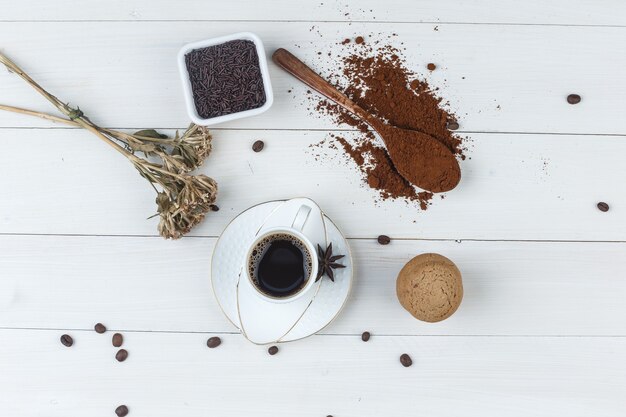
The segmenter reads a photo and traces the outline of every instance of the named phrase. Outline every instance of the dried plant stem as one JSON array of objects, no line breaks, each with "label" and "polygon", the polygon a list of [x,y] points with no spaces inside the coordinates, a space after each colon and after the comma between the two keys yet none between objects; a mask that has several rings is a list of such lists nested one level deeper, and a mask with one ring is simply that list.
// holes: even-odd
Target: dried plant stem
[{"label": "dried plant stem", "polygon": [[[86,127],[83,125],[71,120],[51,115],[41,112],[0,104],[0,110],[2,110],[36,117],[76,127]],[[105,141],[121,151],[126,156],[133,161],[141,159],[130,153],[121,146],[103,135],[97,130],[87,129]],[[171,175],[179,179],[183,178],[181,175],[171,172],[152,164],[151,169],[164,174]],[[131,137],[131,135],[118,131],[110,129],[101,129],[104,131],[111,134]],[[167,140],[145,137],[153,141],[165,142]],[[141,136],[134,136],[136,137],[145,138]],[[159,183],[160,182],[155,179],[155,182]]]},{"label": "dried plant stem", "polygon": [[36,117],[51,121],[53,122],[65,124],[71,126],[80,127],[79,124],[71,120],[59,117],[45,113],[22,108],[13,106],[4,105],[0,104],[0,110],[22,114]]},{"label": "dried plant stem", "polygon": [[[153,129],[147,129],[131,134],[98,126],[85,116],[79,108],[72,108],[48,92],[5,55],[0,52],[0,62],[20,77],[57,108],[68,119],[32,110],[0,104],[0,110],[32,116],[67,125],[86,129],[131,161],[140,174],[147,179],[156,192],[157,211],[160,218],[158,230],[163,237],[177,239],[190,231],[195,225],[199,224],[211,209],[217,195],[217,183],[211,178],[201,174],[192,176],[189,172],[199,167],[211,152],[211,135],[207,128],[191,124],[181,137],[177,131],[174,138],[169,138]],[[160,163],[149,161],[136,155],[139,151],[147,157],[160,159]],[[157,189],[155,185],[159,186],[162,190]]]},{"label": "dried plant stem", "polygon": [[[18,107],[0,104],[0,110],[26,115],[31,116],[74,127],[83,127],[75,121],[41,112]],[[102,131],[116,137],[122,137],[126,140],[131,137],[154,143],[169,144],[172,140],[170,139],[162,139],[138,135],[130,135],[126,133],[112,129],[106,128],[101,128]]]},{"label": "dried plant stem", "polygon": [[103,141],[116,150],[124,155],[132,161],[137,162],[138,158],[134,155],[129,153],[121,146],[105,136],[87,119],[80,116],[75,117],[77,110],[70,108],[69,106],[62,102],[55,96],[49,93],[12,61],[2,53],[0,53],[0,62],[23,79],[45,98],[50,102],[61,112],[72,119],[80,126],[91,132]]}]

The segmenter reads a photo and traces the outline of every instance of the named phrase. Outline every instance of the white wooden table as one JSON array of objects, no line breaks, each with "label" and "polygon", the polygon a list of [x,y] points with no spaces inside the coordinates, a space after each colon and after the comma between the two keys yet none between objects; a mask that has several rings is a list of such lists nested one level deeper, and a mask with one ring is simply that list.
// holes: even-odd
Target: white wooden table
[{"label": "white wooden table", "polygon": [[[320,0],[306,3],[293,1],[108,0],[94,2],[27,0],[3,3],[0,9],[0,48],[56,95],[79,106],[104,127],[182,129],[187,124],[175,59],[178,48],[186,42],[244,30],[260,34],[269,53],[278,47],[296,48],[298,55],[324,68],[315,55],[349,36],[396,32],[407,47],[409,66],[423,72],[461,116],[461,131],[472,142],[460,187],[424,213],[400,201],[373,204],[374,191],[362,187],[358,173],[347,164],[315,160],[307,149],[337,127],[327,118],[310,116],[303,98],[306,88],[270,63],[276,102],[268,114],[214,128],[214,150],[203,171],[220,182],[219,210],[186,239],[165,242],[157,234],[152,191],[127,162],[85,132],[17,115],[0,114],[0,416],[113,416],[116,405],[128,404],[131,416],[525,416],[625,416],[626,410],[626,193],[624,102],[626,95],[626,7],[623,1],[434,1]],[[261,201],[304,195],[314,198],[349,237],[358,271],[349,303],[339,318],[319,335],[283,346],[276,357],[244,340],[222,315],[211,293],[209,267],[211,251],[224,226],[242,210]],[[409,258],[422,252],[438,252],[455,260],[464,276],[465,298],[456,315],[440,324],[427,324],[412,319],[395,299],[395,275]],[[49,112],[50,106],[18,78],[0,70],[0,102]],[[109,338],[91,330],[97,321],[125,334],[129,360],[117,364]],[[224,345],[211,351],[204,344],[210,335],[220,335]],[[412,368],[401,368],[397,357],[407,351],[414,359]],[[58,342],[62,333],[73,335],[76,344],[68,350]],[[256,155],[249,147],[257,138],[266,141],[266,150]],[[565,102],[568,93],[579,93],[584,100],[574,107]],[[375,243],[379,233],[395,238],[387,247]],[[423,69],[426,62],[436,62],[439,69],[429,76]],[[607,214],[596,209],[598,200],[611,204]],[[358,337],[366,329],[374,335],[367,344]]]}]

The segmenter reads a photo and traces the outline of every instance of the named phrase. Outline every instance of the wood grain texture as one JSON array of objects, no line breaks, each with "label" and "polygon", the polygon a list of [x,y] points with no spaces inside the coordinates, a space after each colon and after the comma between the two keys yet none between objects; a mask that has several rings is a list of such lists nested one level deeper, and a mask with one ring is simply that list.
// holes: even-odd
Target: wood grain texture
[{"label": "wood grain texture", "polygon": [[[32,0],[2,4],[0,15],[1,49],[50,90],[104,126],[126,128],[184,128],[187,124],[175,56],[186,42],[247,30],[263,38],[268,55],[281,46],[291,50],[324,76],[336,67],[342,39],[363,35],[368,43],[398,33],[390,42],[406,51],[407,65],[434,86],[457,114],[469,147],[460,186],[425,212],[401,201],[379,203],[353,167],[333,150],[313,146],[333,134],[352,136],[308,108],[317,100],[302,85],[269,62],[276,104],[265,115],[213,128],[215,150],[202,171],[220,182],[219,208],[191,237],[169,243],[156,236],[154,194],[128,163],[85,132],[0,111],[0,396],[0,415],[27,417],[112,416],[117,405],[128,404],[131,416],[405,416],[622,417],[625,409],[626,295],[626,224],[623,220],[626,137],[623,122],[626,8],[624,1],[461,1],[350,0],[286,1],[109,0],[78,5],[74,0]],[[243,339],[221,313],[210,287],[210,259],[216,238],[232,218],[254,203],[303,195],[314,198],[350,239],[358,275],[346,309],[321,335],[282,345],[276,357]],[[423,252],[438,252],[456,262],[463,274],[465,298],[452,318],[437,324],[420,323],[401,308],[395,297],[395,276],[407,260]],[[0,103],[50,111],[46,102],[14,75],[1,70]],[[126,363],[115,362],[110,332],[100,335],[91,330],[97,321],[124,332],[124,346],[130,353]],[[219,349],[208,350],[205,339],[216,334],[224,340]],[[402,352],[412,355],[414,366],[404,369],[397,359]],[[58,338],[65,332],[75,337],[72,349],[62,346]],[[564,100],[570,92],[582,95],[582,103],[572,106]],[[382,233],[393,237],[390,246],[377,245],[375,237]],[[249,147],[260,138],[266,149],[256,155]],[[605,200],[612,209],[603,214],[595,206]],[[373,335],[365,344],[358,335],[366,329]],[[430,61],[438,66],[432,74],[425,67]]]},{"label": "wood grain texture", "polygon": [[483,23],[579,25],[626,25],[624,3],[618,0],[595,1],[585,0],[578,1],[574,4],[566,0],[554,0],[549,2],[534,0],[520,2],[513,0],[483,0],[468,2],[449,0],[439,1],[425,0],[413,1],[393,0],[382,2],[378,0],[314,0],[295,2],[287,0],[272,0],[261,3],[253,0],[233,0],[221,2],[205,2],[194,0],[180,0],[174,3],[166,0],[112,0],[105,2],[91,2],[88,7],[77,7],[73,0],[62,0],[52,3],[45,0],[31,0],[26,2],[17,2],[2,10],[1,20],[50,21],[87,20],[116,20],[135,21],[158,20],[204,20],[217,21],[221,20],[322,21],[420,22],[441,24],[447,22],[475,24]]},{"label": "wood grain texture", "polygon": [[[355,282],[347,305],[337,320],[322,332],[326,334],[360,334],[364,329],[380,335],[561,335],[626,336],[625,313],[626,282],[621,278],[626,267],[625,244],[505,242],[452,242],[394,241],[385,247],[372,240],[350,240],[356,268]],[[176,242],[166,242],[159,238],[26,236],[0,236],[0,328],[62,328],[91,329],[96,322],[103,322],[110,329],[128,330],[226,332],[237,331],[223,315],[213,296],[210,281],[210,259],[215,240],[187,238]],[[454,261],[463,275],[464,299],[458,311],[448,320],[434,324],[419,322],[402,309],[395,296],[395,279],[402,266],[415,255],[426,252],[439,253]]]},{"label": "wood grain texture", "polygon": [[[327,138],[329,131],[237,131],[214,131],[214,151],[201,171],[215,178],[219,185],[218,204],[221,210],[210,215],[192,234],[216,237],[238,213],[259,202],[305,195],[314,199],[349,238],[373,238],[383,233],[393,237],[431,239],[572,240],[626,240],[626,225],[620,213],[626,202],[622,187],[626,172],[622,157],[626,150],[626,141],[617,138],[597,136],[470,134],[468,159],[461,163],[463,178],[459,186],[442,200],[437,195],[428,211],[421,211],[417,205],[399,201],[377,202],[377,193],[364,185],[361,173],[336,150],[311,146]],[[0,154],[0,165],[7,175],[0,176],[0,184],[7,197],[0,199],[0,231],[6,233],[156,235],[157,219],[145,220],[156,211],[154,191],[124,158],[109,149],[88,132],[72,129],[1,129],[0,136],[4,149]],[[251,144],[259,138],[267,144],[261,153],[251,151]],[[595,207],[598,201],[607,201],[612,208],[604,214]],[[25,167],[24,152],[32,162]]]},{"label": "wood grain texture", "polygon": [[[443,27],[436,31],[430,26],[406,24],[330,23],[216,22],[209,24],[202,22],[98,22],[17,23],[7,22],[0,25],[4,52],[52,92],[82,109],[97,122],[110,127],[164,127],[179,128],[188,124],[175,55],[184,43],[245,30],[255,32],[262,38],[269,55],[279,46],[295,50],[301,59],[323,75],[337,66],[336,59],[316,52],[337,52],[344,37],[364,35],[368,42],[397,33],[391,43],[406,50],[407,65],[431,82],[459,116],[462,131],[626,134],[621,120],[626,81],[622,74],[626,59],[623,55],[606,52],[626,50],[625,27],[581,27],[466,25]],[[308,110],[307,88],[269,62],[275,100],[273,107],[261,117],[249,118],[219,126],[225,128],[300,129],[336,129],[331,120]],[[50,107],[17,77],[0,71],[3,104],[46,110]],[[14,115],[0,114],[0,126],[49,126],[45,123]],[[574,107],[566,102],[566,96],[571,93],[581,94],[582,102]],[[431,74],[425,67],[431,61],[439,68]]]},{"label": "wood grain texture", "polygon": [[[206,334],[125,333],[125,344],[130,358],[119,364],[113,358],[115,350],[110,344],[110,333],[99,335],[94,332],[71,332],[77,342],[70,349],[57,342],[62,330],[33,332],[1,330],[0,335],[0,354],[3,359],[3,371],[0,375],[0,405],[5,415],[61,417],[70,415],[109,416],[119,404],[127,404],[131,415],[161,417],[183,414],[190,417],[212,415],[235,417],[246,416],[346,416],[413,415],[417,412],[442,417],[463,415],[474,416],[553,417],[556,412],[575,417],[594,415],[621,417],[626,406],[623,391],[626,380],[626,363],[622,360],[626,339],[588,338],[375,337],[365,344],[357,336],[317,337],[283,345],[276,356],[268,355],[265,348],[249,344],[239,335],[222,335],[223,344],[214,350],[206,347]],[[413,356],[413,367],[403,368],[397,358],[405,352]]]}]

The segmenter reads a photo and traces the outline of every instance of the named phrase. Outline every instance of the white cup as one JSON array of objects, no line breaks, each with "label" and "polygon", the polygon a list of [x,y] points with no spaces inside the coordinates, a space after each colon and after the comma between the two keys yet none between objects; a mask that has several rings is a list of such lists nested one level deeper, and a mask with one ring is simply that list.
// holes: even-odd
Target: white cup
[{"label": "white cup", "polygon": [[[309,217],[311,210],[310,206],[302,205],[288,226],[281,226],[263,230],[251,244],[246,252],[245,261],[245,276],[257,295],[267,301],[278,303],[284,303],[293,301],[307,293],[314,285],[317,277],[319,261],[316,249],[314,245],[309,238],[302,233],[302,231]],[[298,291],[285,296],[274,296],[267,294],[259,289],[256,282],[251,275],[249,267],[253,249],[264,239],[270,235],[285,234],[290,235],[301,241],[304,246],[310,255],[311,261],[311,267],[306,281]]]}]

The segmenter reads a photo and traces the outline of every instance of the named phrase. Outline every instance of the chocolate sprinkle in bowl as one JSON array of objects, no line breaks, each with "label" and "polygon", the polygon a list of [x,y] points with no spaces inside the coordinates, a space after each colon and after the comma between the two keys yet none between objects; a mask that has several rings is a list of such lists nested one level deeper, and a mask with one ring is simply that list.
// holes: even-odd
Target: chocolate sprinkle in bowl
[{"label": "chocolate sprinkle in bowl", "polygon": [[205,126],[212,125],[262,113],[270,108],[273,102],[273,96],[264,48],[259,37],[249,32],[243,32],[225,36],[187,44],[178,52],[178,62],[188,114],[194,124]]}]

